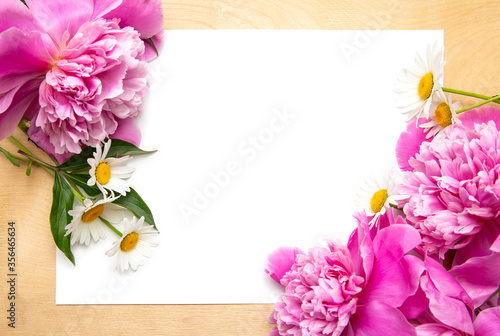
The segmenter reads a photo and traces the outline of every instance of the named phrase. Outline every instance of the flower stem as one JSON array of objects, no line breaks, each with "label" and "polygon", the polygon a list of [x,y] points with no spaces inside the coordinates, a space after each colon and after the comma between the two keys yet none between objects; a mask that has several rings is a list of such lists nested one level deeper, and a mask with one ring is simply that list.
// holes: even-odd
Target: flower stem
[{"label": "flower stem", "polygon": [[12,136],[9,136],[8,139],[14,144],[22,151],[28,155],[29,155],[33,157],[35,156],[24,146]]},{"label": "flower stem", "polygon": [[78,191],[78,189],[74,183],[68,179],[66,179],[66,180],[70,186],[74,195],[81,203],[82,204],[84,204],[84,198],[82,194]]},{"label": "flower stem", "polygon": [[476,107],[478,107],[482,105],[486,104],[490,102],[495,102],[500,99],[500,96],[495,96],[491,98],[479,103],[473,105],[463,109],[456,111],[457,114],[459,114],[466,111]]},{"label": "flower stem", "polygon": [[106,220],[104,218],[100,217],[101,221],[104,223],[114,232],[120,237],[121,237],[124,235],[112,225]]},{"label": "flower stem", "polygon": [[[445,92],[453,93],[467,96],[488,100],[493,97],[465,91],[448,88],[442,87],[442,90]],[[497,96],[493,96],[495,102],[500,104],[500,96],[496,95]]]},{"label": "flower stem", "polygon": [[40,166],[53,176],[55,175],[55,169],[49,165],[47,165],[43,162],[35,158],[31,157],[27,154],[21,151],[21,153],[27,156],[28,156],[28,158],[19,156],[11,153],[7,151],[3,148],[2,151],[6,152],[13,158],[20,161],[28,163],[33,162],[39,165]]}]

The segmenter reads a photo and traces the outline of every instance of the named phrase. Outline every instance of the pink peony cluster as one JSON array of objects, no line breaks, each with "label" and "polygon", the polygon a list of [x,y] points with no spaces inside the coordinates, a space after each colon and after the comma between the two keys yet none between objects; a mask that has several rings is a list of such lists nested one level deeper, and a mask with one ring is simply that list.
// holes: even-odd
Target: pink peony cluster
[{"label": "pink peony cluster", "polygon": [[0,140],[10,135],[23,116],[31,121],[29,137],[46,151],[62,159],[79,152],[86,145],[95,146],[106,138],[118,135],[123,139],[137,144],[141,136],[133,121],[139,110],[148,88],[147,79],[147,62],[156,56],[156,52],[146,39],[150,39],[158,49],[163,35],[163,18],[160,0],[135,1],[131,0],[86,0],[78,1],[48,0],[26,1],[27,7],[18,0],[5,0],[0,5],[0,82]]},{"label": "pink peony cluster", "polygon": [[[306,254],[298,253],[292,265],[282,264],[280,274],[287,266],[291,267],[279,281],[285,288],[282,301],[275,304],[275,309],[269,321],[278,324],[269,335],[319,336],[331,335],[415,335],[415,329],[400,309],[408,298],[414,295],[418,288],[420,274],[423,270],[423,262],[416,257],[405,254],[420,244],[420,238],[416,230],[408,225],[395,224],[382,229],[375,235],[370,231],[368,218],[363,214],[359,214],[358,228],[351,237],[347,246],[337,243],[329,243],[327,247],[315,247]],[[277,274],[275,270],[279,268],[271,261],[276,260],[291,260],[285,256],[297,252],[289,249],[279,249],[269,257],[268,273]]]},{"label": "pink peony cluster", "polygon": [[461,114],[454,124],[434,138],[428,138],[419,126],[423,119],[409,125],[397,143],[396,155],[403,177],[399,189],[401,210],[389,209],[376,224],[370,227],[365,212],[355,214],[358,224],[346,247],[339,243],[329,243],[327,247],[314,247],[307,254],[295,248],[281,248],[270,255],[266,272],[284,287],[283,299],[276,303],[269,322],[277,324],[269,336],[365,336],[392,335],[445,336],[493,336],[499,334],[500,324],[500,109],[495,107],[484,107]]},{"label": "pink peony cluster", "polygon": [[[271,254],[266,272],[284,287],[283,299],[276,303],[268,321],[277,324],[268,336],[376,336],[380,335],[455,336],[471,335],[480,336],[495,336],[500,328],[500,318],[499,295],[491,297],[500,280],[497,272],[484,273],[482,284],[465,282],[464,278],[483,278],[469,264],[455,272],[449,271],[437,260],[420,249],[421,238],[417,231],[400,217],[400,213],[391,209],[381,219],[385,226],[369,228],[369,221],[365,213],[357,213],[358,226],[351,236],[346,247],[339,243],[329,243],[327,247],[314,247],[307,254],[295,248],[280,248]],[[499,259],[492,261],[498,265]],[[474,310],[481,306],[482,311]]]},{"label": "pink peony cluster", "polygon": [[495,122],[491,120],[491,114],[500,114],[500,108],[486,107],[478,110],[472,110],[463,115],[461,123],[445,129],[445,136],[436,140],[422,142],[417,153],[407,161],[412,170],[405,172],[399,190],[400,194],[408,196],[404,206],[407,221],[417,229],[422,237],[422,247],[430,254],[438,253],[440,258],[444,258],[446,252],[451,249],[456,251],[455,264],[460,264],[472,257],[491,254],[490,248],[500,233],[498,217],[500,206],[500,134]]}]

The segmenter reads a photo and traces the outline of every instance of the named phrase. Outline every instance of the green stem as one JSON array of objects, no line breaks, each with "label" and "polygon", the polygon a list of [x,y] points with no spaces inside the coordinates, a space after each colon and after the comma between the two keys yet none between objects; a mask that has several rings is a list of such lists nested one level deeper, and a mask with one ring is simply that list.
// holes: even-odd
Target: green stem
[{"label": "green stem", "polygon": [[20,161],[28,163],[31,162],[33,162],[37,164],[44,169],[53,176],[55,176],[55,171],[52,167],[48,166],[50,167],[45,166],[43,162],[39,162],[35,160],[27,154],[23,152],[23,154],[27,155],[29,157],[28,158],[16,155],[13,154],[9,152],[10,155],[14,158]]},{"label": "green stem", "polygon": [[14,144],[22,151],[30,156],[35,157],[29,150],[18,141],[12,136],[9,136],[8,139]]},{"label": "green stem", "polygon": [[[470,92],[459,90],[448,88],[442,87],[442,90],[445,92],[453,93],[468,96],[483,99],[488,99],[492,98],[491,96],[487,96]],[[496,97],[499,98],[500,98],[500,97]]]},{"label": "green stem", "polygon": [[500,99],[500,96],[494,96],[489,99],[485,100],[484,101],[473,105],[463,109],[456,111],[457,114],[459,114],[466,111],[476,107],[478,107],[482,105],[486,104],[490,102],[495,102],[495,101]]},{"label": "green stem", "polygon": [[41,160],[36,157],[24,152],[25,151],[18,151],[22,154],[28,157],[29,159],[30,160],[36,163],[47,170],[49,169],[54,172],[58,170],[57,168],[49,164],[48,164]]},{"label": "green stem", "polygon": [[74,195],[81,203],[83,206],[85,198],[83,196],[78,190],[78,189],[75,184],[71,181],[67,179],[66,180],[70,186]]},{"label": "green stem", "polygon": [[104,223],[114,232],[120,237],[121,237],[124,235],[112,225],[106,220],[101,217],[100,218],[103,223]]}]

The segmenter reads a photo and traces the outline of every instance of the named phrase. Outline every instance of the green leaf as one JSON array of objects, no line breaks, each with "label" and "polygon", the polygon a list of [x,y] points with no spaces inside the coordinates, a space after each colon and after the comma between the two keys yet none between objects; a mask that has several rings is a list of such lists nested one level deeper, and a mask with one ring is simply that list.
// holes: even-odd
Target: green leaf
[{"label": "green leaf", "polygon": [[66,178],[84,191],[88,196],[93,197],[100,195],[102,193],[98,187],[96,185],[92,186],[88,186],[87,182],[90,177],[90,175],[80,175],[68,173],[67,173],[65,174],[64,174]]},{"label": "green leaf", "polygon": [[118,139],[112,139],[111,145],[108,153],[108,157],[115,157],[129,155],[139,155],[152,153],[156,152],[156,150],[150,151],[145,151],[130,143],[126,141]]},{"label": "green leaf", "polygon": [[144,216],[147,223],[152,225],[158,231],[153,218],[152,212],[143,200],[136,191],[132,187],[131,190],[125,195],[127,196],[122,196],[115,200],[113,203],[117,204],[129,209],[137,218]]},{"label": "green leaf", "polygon": [[18,161],[7,151],[1,147],[0,146],[0,150],[14,166],[20,167],[20,165]]},{"label": "green leaf", "polygon": [[[71,157],[65,162],[57,167],[68,171],[79,171],[84,170],[90,168],[90,167],[87,161],[89,158],[93,158],[93,153],[95,152],[95,148],[90,146],[85,148],[78,154],[76,154]],[[107,157],[113,157],[129,155],[135,155],[146,154],[156,152],[154,151],[146,151],[142,150],[136,146],[126,141],[118,139],[111,139],[111,145]]]},{"label": "green leaf", "polygon": [[53,193],[53,200],[50,215],[50,223],[52,235],[57,246],[74,265],[75,265],[74,257],[71,251],[70,239],[70,235],[65,236],[66,232],[65,228],[71,221],[71,217],[67,212],[73,208],[74,196],[71,188],[61,175],[60,173],[56,173],[54,178]]},{"label": "green leaf", "polygon": [[30,176],[33,162],[34,161],[30,160],[26,170],[26,175],[29,176]]},{"label": "green leaf", "polygon": [[95,148],[88,146],[83,149],[79,154],[75,154],[62,164],[57,167],[58,168],[63,169],[67,171],[79,171],[91,168],[90,167],[87,161],[88,158],[92,158],[95,151]]}]

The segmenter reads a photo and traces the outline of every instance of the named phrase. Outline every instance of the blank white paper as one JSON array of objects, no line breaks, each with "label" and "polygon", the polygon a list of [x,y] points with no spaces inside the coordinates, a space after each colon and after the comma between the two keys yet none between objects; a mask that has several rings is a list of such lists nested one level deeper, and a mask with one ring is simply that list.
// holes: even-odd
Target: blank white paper
[{"label": "blank white paper", "polygon": [[443,43],[443,31],[350,31],[191,30],[187,31],[166,31],[160,57],[150,64],[150,90],[138,121],[143,134],[141,149],[157,149],[157,153],[135,158],[129,164],[137,168],[130,182],[151,208],[160,233],[158,246],[138,271],[114,271],[116,259],[105,254],[117,236],[109,230],[107,239],[88,246],[73,246],[76,263],[75,267],[57,251],[56,304],[185,304],[272,303],[280,298],[281,288],[264,271],[269,253],[281,246],[298,246],[304,251],[331,238],[345,243],[354,227],[354,199],[359,187],[370,174],[396,167],[394,149],[399,135],[405,128],[405,119],[394,106],[394,85],[405,64],[414,60],[416,52],[424,51],[428,43]]}]

